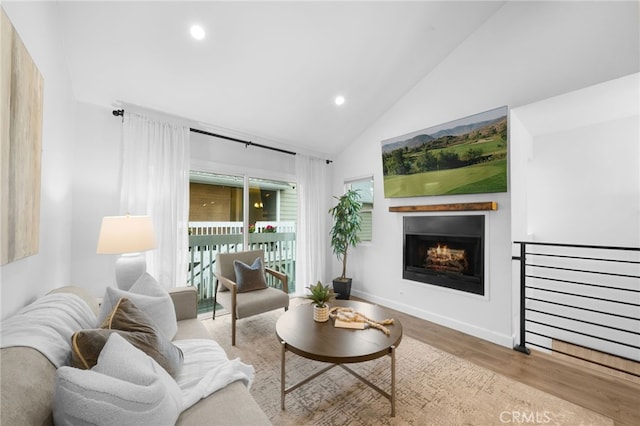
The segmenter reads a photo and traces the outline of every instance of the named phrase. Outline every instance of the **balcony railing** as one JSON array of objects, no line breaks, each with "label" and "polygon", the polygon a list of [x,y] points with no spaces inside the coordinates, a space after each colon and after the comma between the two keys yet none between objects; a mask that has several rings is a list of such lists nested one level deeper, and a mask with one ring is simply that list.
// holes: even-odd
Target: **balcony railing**
[{"label": "balcony railing", "polygon": [[[521,255],[513,258],[520,261],[520,342],[514,349],[529,354],[528,346],[576,358],[639,377],[638,370],[625,368],[626,360],[634,364],[640,361],[640,247],[614,247],[518,241]],[[602,361],[611,357],[617,358],[615,365]],[[597,360],[590,356],[591,351],[597,352]]]},{"label": "balcony railing", "polygon": [[[195,286],[198,290],[198,302],[200,311],[210,310],[213,305],[215,286],[215,261],[217,253],[230,253],[244,251],[242,229],[242,222],[191,222],[189,228],[189,264],[187,281],[188,285]],[[248,246],[246,250],[264,249],[265,266],[284,273],[288,276],[289,293],[295,293],[295,263],[296,243],[295,224],[291,222],[258,222],[255,226],[255,232],[250,233]],[[276,232],[263,232],[268,226],[275,227]],[[273,285],[277,283],[267,283]]]}]

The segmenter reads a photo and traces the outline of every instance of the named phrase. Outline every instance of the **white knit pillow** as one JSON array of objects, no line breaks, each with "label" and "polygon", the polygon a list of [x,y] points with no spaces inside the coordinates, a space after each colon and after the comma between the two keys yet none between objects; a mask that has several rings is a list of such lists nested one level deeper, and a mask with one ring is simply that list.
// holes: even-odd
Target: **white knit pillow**
[{"label": "white knit pillow", "polygon": [[99,357],[97,365],[92,370],[83,370],[70,367],[62,367],[57,370],[54,389],[53,408],[54,421],[57,426],[64,425],[72,426],[83,425],[139,425],[143,424],[164,425],[174,425],[181,411],[182,397],[181,391],[177,384],[171,377],[157,362],[129,343],[115,332],[110,336]]},{"label": "white knit pillow", "polygon": [[126,291],[111,287],[107,287],[102,303],[98,320],[98,324],[101,324],[104,320],[112,311],[122,297],[126,297],[138,308],[145,312],[153,321],[159,330],[168,340],[172,340],[177,331],[177,322],[174,305],[168,292],[149,273],[144,273],[134,284],[129,291]]}]

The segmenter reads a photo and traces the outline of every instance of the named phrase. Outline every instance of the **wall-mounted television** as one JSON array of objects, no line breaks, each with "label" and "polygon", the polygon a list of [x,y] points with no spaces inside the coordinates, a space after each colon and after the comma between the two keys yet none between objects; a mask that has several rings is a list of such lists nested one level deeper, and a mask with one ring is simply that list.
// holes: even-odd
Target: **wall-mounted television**
[{"label": "wall-mounted television", "polygon": [[507,124],[508,108],[505,106],[382,141],[382,158],[385,198],[507,192],[507,147],[508,131]]}]

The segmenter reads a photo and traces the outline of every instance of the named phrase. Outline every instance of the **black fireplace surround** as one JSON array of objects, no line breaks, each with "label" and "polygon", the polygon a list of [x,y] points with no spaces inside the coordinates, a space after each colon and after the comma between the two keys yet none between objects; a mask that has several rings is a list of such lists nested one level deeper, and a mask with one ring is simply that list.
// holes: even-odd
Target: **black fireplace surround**
[{"label": "black fireplace surround", "polygon": [[462,216],[428,216],[404,217],[403,248],[403,278],[415,281],[449,288],[480,295],[485,294],[484,279],[484,215],[464,215]]}]

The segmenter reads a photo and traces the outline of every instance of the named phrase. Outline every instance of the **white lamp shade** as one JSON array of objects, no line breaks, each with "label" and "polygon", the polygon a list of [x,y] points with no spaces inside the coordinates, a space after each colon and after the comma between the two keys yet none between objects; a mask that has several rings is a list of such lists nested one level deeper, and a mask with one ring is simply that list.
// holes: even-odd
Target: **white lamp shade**
[{"label": "white lamp shade", "polygon": [[103,218],[97,249],[97,254],[112,254],[135,253],[146,251],[156,247],[156,242],[153,228],[153,224],[150,216],[108,216]]}]

